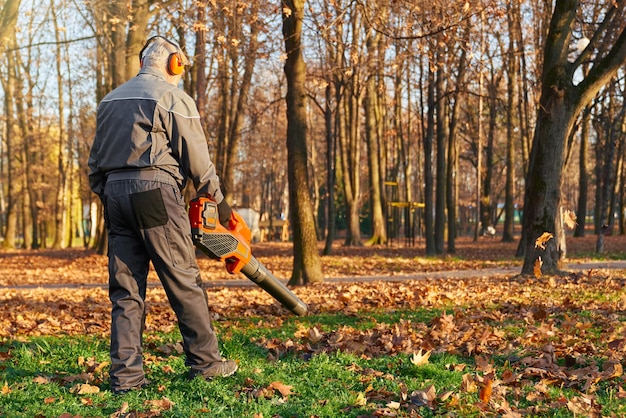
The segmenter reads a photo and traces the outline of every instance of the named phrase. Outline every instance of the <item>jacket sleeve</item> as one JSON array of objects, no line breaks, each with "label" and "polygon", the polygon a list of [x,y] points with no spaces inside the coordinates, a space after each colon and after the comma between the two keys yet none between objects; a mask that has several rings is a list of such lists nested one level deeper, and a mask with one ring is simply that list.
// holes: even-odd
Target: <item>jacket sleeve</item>
[{"label": "jacket sleeve", "polygon": [[180,95],[168,112],[170,143],[174,157],[178,159],[182,173],[191,180],[197,193],[203,195],[208,194],[219,204],[224,197],[220,187],[220,183],[215,166],[210,157],[207,142],[200,121],[200,117],[195,103],[192,98],[180,90],[173,94]]},{"label": "jacket sleeve", "polygon": [[103,195],[106,180],[105,173],[101,171],[98,163],[98,148],[99,142],[97,134],[90,149],[89,159],[88,157],[89,176],[88,174],[90,187],[93,192],[99,196]]}]

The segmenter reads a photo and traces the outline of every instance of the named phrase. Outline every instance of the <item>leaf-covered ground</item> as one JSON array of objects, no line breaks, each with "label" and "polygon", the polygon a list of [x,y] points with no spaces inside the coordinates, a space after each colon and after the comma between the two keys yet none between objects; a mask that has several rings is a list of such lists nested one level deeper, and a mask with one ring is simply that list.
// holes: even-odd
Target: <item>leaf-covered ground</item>
[{"label": "leaf-covered ground", "polygon": [[[575,415],[602,416],[596,393],[598,389],[620,403],[626,397],[625,378],[622,372],[626,350],[626,272],[621,270],[572,271],[564,276],[535,278],[511,275],[465,278],[456,276],[400,281],[378,280],[356,283],[348,279],[297,288],[293,291],[308,304],[311,315],[338,314],[357,317],[367,312],[428,311],[432,316],[424,320],[400,319],[394,323],[376,322],[366,329],[349,325],[329,327],[322,324],[303,325],[286,338],[255,338],[252,342],[268,351],[268,360],[290,353],[303,358],[322,353],[343,352],[371,358],[401,354],[411,355],[414,363],[427,363],[430,353],[446,353],[474,360],[464,373],[462,387],[458,392],[427,389],[419,393],[390,396],[378,414],[405,412],[409,415],[412,406],[446,405],[452,411],[458,407],[459,392],[477,392],[481,403],[477,408],[503,416],[534,415],[561,408]],[[106,258],[83,250],[74,249],[61,251],[20,251],[0,253],[0,320],[0,339],[17,340],[30,336],[88,334],[106,336],[109,330],[109,304],[106,287]],[[424,257],[422,248],[345,248],[338,246],[335,255],[322,258],[327,277],[385,276],[390,277],[422,271],[428,272],[521,266],[521,260],[514,258],[515,245],[484,239],[477,242],[461,241],[454,256]],[[280,327],[286,311],[264,292],[253,286],[208,286],[209,300],[217,321],[226,330],[242,318],[268,318],[262,326]],[[175,317],[160,286],[151,286],[148,293],[147,333],[175,331]],[[277,277],[288,278],[291,261],[289,244],[256,244],[252,251]],[[567,241],[571,257],[587,257],[593,253],[595,237]],[[205,280],[229,278],[217,262],[200,257]],[[606,237],[607,252],[619,252],[626,241],[623,237]],[[569,398],[551,395],[552,388],[571,389],[579,395]],[[381,394],[365,393],[366,401]],[[526,407],[514,406],[514,401],[521,399]]]}]

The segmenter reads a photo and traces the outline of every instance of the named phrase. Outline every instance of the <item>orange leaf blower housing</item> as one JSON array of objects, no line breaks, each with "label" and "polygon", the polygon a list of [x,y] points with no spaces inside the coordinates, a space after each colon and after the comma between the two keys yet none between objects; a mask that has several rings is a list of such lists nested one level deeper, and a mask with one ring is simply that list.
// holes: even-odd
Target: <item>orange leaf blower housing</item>
[{"label": "orange leaf blower housing", "polygon": [[193,239],[195,246],[211,258],[225,262],[228,272],[232,274],[241,273],[267,292],[293,313],[297,315],[305,315],[308,307],[252,255],[250,246],[251,232],[242,217],[233,210],[231,216],[230,229],[225,228],[219,221],[219,217],[217,205],[211,198],[199,197],[190,201],[189,215]]}]

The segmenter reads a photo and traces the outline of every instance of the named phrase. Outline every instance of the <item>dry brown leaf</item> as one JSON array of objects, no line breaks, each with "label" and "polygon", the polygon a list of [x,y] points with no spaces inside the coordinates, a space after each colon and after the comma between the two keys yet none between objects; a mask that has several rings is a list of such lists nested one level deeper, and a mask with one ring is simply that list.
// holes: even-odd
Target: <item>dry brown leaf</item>
[{"label": "dry brown leaf", "polygon": [[471,374],[467,373],[462,376],[462,381],[461,388],[464,392],[471,393],[475,393],[478,389],[477,385],[474,378]]},{"label": "dry brown leaf", "polygon": [[157,412],[167,410],[171,410],[174,405],[174,402],[165,397],[161,398],[163,399],[152,400],[148,400],[144,402],[144,405],[149,407],[151,410]]},{"label": "dry brown leaf", "polygon": [[281,382],[275,381],[268,386],[269,389],[278,391],[283,397],[286,397],[292,394],[293,392],[292,393],[293,386],[286,385]]},{"label": "dry brown leaf", "polygon": [[70,393],[79,394],[77,395],[92,394],[98,393],[100,392],[100,388],[98,386],[94,386],[87,383],[82,383],[84,384],[78,384],[73,387],[70,389]]},{"label": "dry brown leaf", "polygon": [[42,384],[48,384],[50,383],[50,379],[48,377],[42,376],[35,376],[37,377],[33,378],[33,383]]},{"label": "dry brown leaf", "polygon": [[129,408],[129,406],[128,402],[123,402],[119,410],[118,410],[109,416],[109,418],[118,418],[125,417]]},{"label": "dry brown leaf", "polygon": [[391,401],[386,404],[387,408],[394,410],[396,410],[400,409],[401,405],[399,402],[395,401]]}]

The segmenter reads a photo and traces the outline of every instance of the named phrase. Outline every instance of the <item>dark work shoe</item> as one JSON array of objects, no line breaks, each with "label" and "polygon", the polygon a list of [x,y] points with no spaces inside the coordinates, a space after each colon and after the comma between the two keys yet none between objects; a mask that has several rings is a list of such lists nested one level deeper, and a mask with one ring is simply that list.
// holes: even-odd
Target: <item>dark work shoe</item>
[{"label": "dark work shoe", "polygon": [[139,385],[128,388],[111,388],[111,392],[112,391],[114,395],[122,395],[134,390],[139,390],[146,387],[152,383],[150,380],[145,379],[143,383]]},{"label": "dark work shoe", "polygon": [[238,370],[238,365],[235,361],[231,360],[224,360],[220,362],[215,362],[210,365],[207,369],[200,370],[196,369],[191,369],[189,373],[189,378],[192,379],[197,376],[201,376],[206,379],[210,380],[216,377],[227,377],[232,375]]}]

